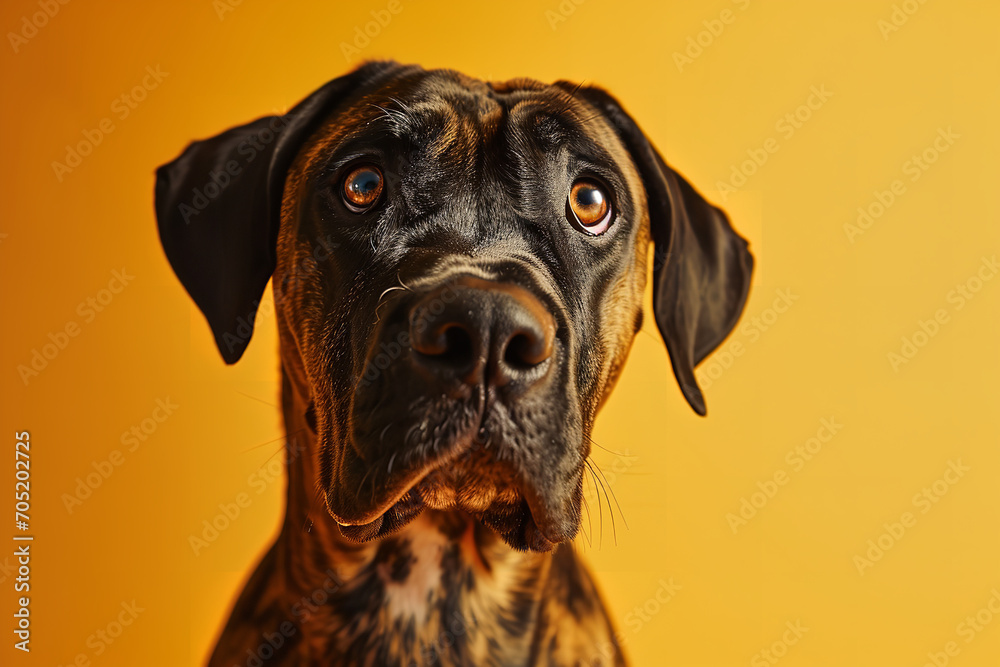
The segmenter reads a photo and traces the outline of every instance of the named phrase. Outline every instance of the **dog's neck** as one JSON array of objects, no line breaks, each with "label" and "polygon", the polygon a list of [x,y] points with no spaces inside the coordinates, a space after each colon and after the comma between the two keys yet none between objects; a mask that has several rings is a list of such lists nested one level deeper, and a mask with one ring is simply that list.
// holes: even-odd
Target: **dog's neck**
[{"label": "dog's neck", "polygon": [[[282,403],[288,443],[286,447],[288,476],[286,517],[274,551],[283,580],[281,605],[303,634],[300,649],[309,653],[311,659],[321,656],[348,660],[346,664],[365,664],[364,655],[383,655],[375,664],[436,664],[435,659],[445,664],[477,664],[489,655],[503,664],[522,663],[537,640],[533,631],[542,606],[553,554],[526,553],[513,550],[492,531],[462,512],[426,511],[394,535],[360,545],[345,538],[327,510],[317,488],[316,436],[307,417],[308,399],[294,377],[302,368],[288,367],[283,361]],[[572,559],[572,549],[566,544],[565,550]]]}]

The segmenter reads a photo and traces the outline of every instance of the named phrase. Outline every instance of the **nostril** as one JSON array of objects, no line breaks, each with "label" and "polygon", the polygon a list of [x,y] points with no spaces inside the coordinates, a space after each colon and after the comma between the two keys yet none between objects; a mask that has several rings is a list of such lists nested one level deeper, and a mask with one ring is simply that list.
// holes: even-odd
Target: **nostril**
[{"label": "nostril", "polygon": [[543,362],[549,355],[546,351],[544,341],[531,334],[525,333],[518,333],[510,339],[503,355],[504,363],[513,369],[522,370],[528,370]]},{"label": "nostril", "polygon": [[474,349],[472,338],[468,330],[461,326],[457,325],[447,326],[443,333],[444,343],[444,351],[438,355],[444,358],[443,360],[451,362],[457,365],[466,363],[473,357]]},{"label": "nostril", "polygon": [[503,353],[504,363],[511,368],[517,370],[530,370],[552,356],[552,339],[548,336],[540,336],[530,331],[522,331],[515,334],[507,343],[507,347]]},{"label": "nostril", "polygon": [[432,358],[437,362],[458,366],[468,363],[474,355],[474,347],[472,337],[468,330],[460,324],[454,323],[448,323],[434,330],[427,335],[413,337],[413,346],[416,351],[425,357]]}]

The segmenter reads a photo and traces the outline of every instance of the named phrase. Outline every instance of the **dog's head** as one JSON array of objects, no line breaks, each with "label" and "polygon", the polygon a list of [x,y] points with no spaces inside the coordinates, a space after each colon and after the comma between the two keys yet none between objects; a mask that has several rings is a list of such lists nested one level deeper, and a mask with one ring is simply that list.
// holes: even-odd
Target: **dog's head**
[{"label": "dog's head", "polygon": [[264,118],[195,144],[157,172],[156,207],[162,243],[175,272],[207,318],[226,362],[238,361],[248,343],[259,298],[272,277],[285,363],[317,434],[317,462],[327,506],[346,536],[366,541],[398,529],[425,507],[464,509],[494,529],[514,548],[544,550],[575,535],[579,524],[584,470],[594,418],[616,379],[642,319],[641,301],[653,242],[654,313],[683,394],[697,413],[706,413],[693,368],[727,336],[742,310],[750,283],[752,257],[725,217],[667,165],[622,107],[601,89],[521,80],[490,84],[449,71],[372,62],[324,86],[285,115]]}]

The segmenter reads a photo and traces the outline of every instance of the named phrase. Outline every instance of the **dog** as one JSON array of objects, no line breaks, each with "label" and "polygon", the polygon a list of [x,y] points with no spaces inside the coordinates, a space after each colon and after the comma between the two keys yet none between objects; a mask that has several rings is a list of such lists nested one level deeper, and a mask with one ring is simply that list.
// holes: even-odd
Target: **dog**
[{"label": "dog", "polygon": [[669,167],[623,107],[601,88],[560,81],[550,85],[527,79],[488,83],[456,72],[371,61],[319,88],[286,114],[265,117],[188,146],[180,156],[156,170],[155,206],[161,243],[174,272],[207,320],[225,363],[236,363],[249,342],[263,290],[272,281],[281,365],[281,403],[287,439],[287,509],[280,533],[239,596],[207,664],[222,667],[238,665],[624,665],[622,642],[588,571],[570,545],[581,523],[582,488],[595,417],[614,386],[643,317],[641,300],[651,271],[654,315],[683,395],[696,413],[706,413],[693,368],[731,333],[747,299],[754,259],[726,216]]}]

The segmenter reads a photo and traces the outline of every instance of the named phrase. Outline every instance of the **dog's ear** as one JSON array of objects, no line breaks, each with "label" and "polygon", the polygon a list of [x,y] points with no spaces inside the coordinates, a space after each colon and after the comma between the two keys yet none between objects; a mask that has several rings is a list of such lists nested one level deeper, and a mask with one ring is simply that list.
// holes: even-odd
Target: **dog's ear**
[{"label": "dog's ear", "polygon": [[276,265],[276,246],[280,209],[286,173],[302,144],[335,107],[349,96],[404,69],[394,62],[371,62],[324,85],[283,115],[264,117],[211,138],[191,143],[177,159],[160,167],[156,172],[155,207],[161,244],[174,271],[209,323],[225,363],[236,363],[249,343],[261,295]]},{"label": "dog's ear", "polygon": [[735,232],[723,211],[707,202],[689,183],[668,166],[635,122],[612,96],[599,88],[583,88],[577,93],[606,116],[627,148],[641,176],[646,191],[652,239],[655,245],[653,300],[655,319],[669,353],[673,370],[685,397],[696,413],[706,415],[705,401],[694,374],[694,368],[724,340],[734,327],[744,307],[750,287],[753,260],[746,241]]}]

